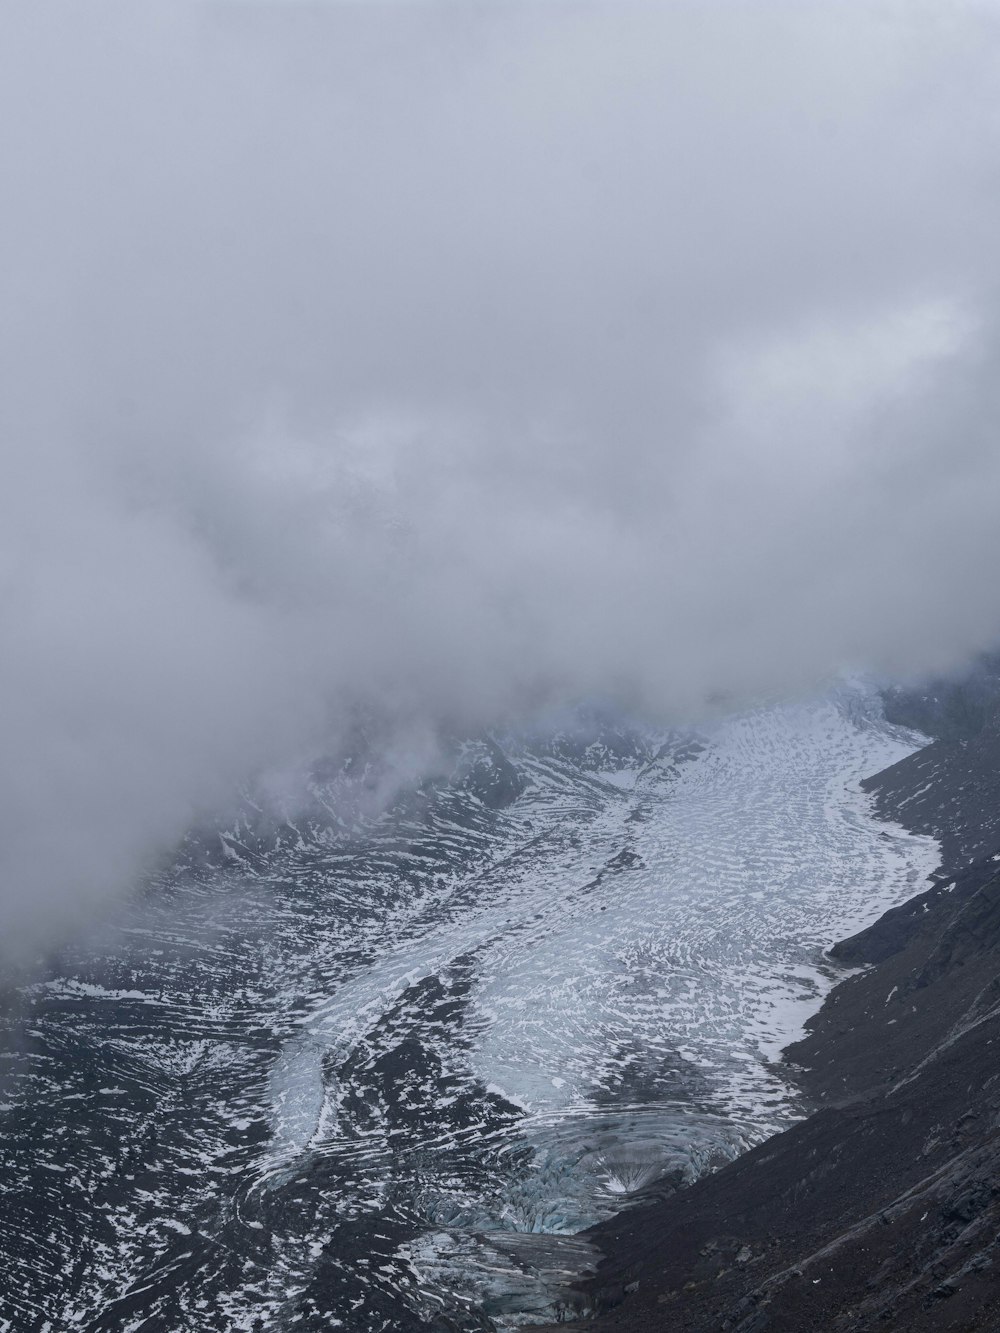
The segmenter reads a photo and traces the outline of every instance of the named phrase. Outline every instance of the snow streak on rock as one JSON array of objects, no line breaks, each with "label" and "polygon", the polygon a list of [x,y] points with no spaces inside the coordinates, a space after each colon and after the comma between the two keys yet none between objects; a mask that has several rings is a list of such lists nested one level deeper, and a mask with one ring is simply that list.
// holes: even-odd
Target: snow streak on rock
[{"label": "snow streak on rock", "polygon": [[456,1328],[510,1326],[552,1309],[560,1284],[592,1258],[575,1233],[654,1181],[669,1189],[774,1131],[798,1113],[785,1084],[767,1061],[793,1036],[830,981],[821,949],[915,892],[937,861],[937,844],[874,820],[858,780],[911,752],[919,738],[886,725],[865,690],[851,689],[822,704],[761,710],[693,736],[653,737],[606,727],[588,744],[566,735],[465,747],[451,778],[401,798],[385,816],[343,823],[352,782],[341,772],[315,782],[310,812],[266,828],[251,809],[217,856],[197,847],[134,906],[113,939],[63,960],[57,975],[25,996],[8,1036],[0,1172],[10,1219],[1,1239],[6,1279],[0,1327],[170,1330],[320,1328],[418,1330],[446,1312]]}]

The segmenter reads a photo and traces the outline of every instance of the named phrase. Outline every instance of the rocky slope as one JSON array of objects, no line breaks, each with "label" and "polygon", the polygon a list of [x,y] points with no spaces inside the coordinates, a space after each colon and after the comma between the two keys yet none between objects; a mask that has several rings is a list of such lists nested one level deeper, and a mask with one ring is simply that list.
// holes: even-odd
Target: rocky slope
[{"label": "rocky slope", "polygon": [[587,1235],[605,1256],[596,1275],[575,1297],[576,1310],[597,1315],[579,1326],[594,1330],[730,1330],[734,1333],[802,1333],[806,1330],[995,1330],[1000,1327],[1000,883],[1000,798],[1000,726],[990,720],[974,735],[945,737],[866,782],[881,812],[921,832],[942,836],[949,861],[928,890],[830,951],[844,965],[868,969],[849,976],[831,995],[802,1040],[783,1055],[816,1110],[809,1118],[685,1191],[632,1208]]}]

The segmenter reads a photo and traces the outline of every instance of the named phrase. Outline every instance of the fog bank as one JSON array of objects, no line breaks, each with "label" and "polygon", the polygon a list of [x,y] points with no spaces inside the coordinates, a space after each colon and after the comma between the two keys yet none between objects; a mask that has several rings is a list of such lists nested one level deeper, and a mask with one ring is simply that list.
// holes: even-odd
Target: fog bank
[{"label": "fog bank", "polygon": [[0,310],[0,429],[7,469],[0,500],[0,819],[0,931],[16,950],[116,894],[201,812],[222,804],[245,774],[295,764],[335,737],[357,705],[389,715],[423,747],[438,725],[478,728],[556,701],[601,697],[670,721],[697,716],[713,703],[808,691],[842,668],[912,676],[949,669],[998,637],[997,408],[1000,20],[985,4],[346,7],[341,5],[8,5],[0,19]]}]

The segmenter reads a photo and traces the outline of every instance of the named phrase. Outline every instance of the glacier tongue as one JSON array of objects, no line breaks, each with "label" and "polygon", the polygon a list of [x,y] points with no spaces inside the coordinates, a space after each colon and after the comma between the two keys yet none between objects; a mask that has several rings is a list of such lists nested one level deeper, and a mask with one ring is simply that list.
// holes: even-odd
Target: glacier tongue
[{"label": "glacier tongue", "polygon": [[[912,751],[916,739],[883,723],[875,700],[859,687],[821,703],[759,709],[670,744],[646,764],[581,773],[527,750],[517,760],[531,781],[490,864],[442,893],[431,924],[339,989],[308,1023],[308,1049],[317,1065],[327,1043],[326,1101],[297,1146],[325,1152],[359,1135],[357,1123],[344,1118],[343,1060],[362,1033],[370,1044],[376,1017],[394,1007],[393,1036],[381,1038],[387,1054],[419,1026],[419,984],[462,973],[462,1018],[437,1040],[442,1066],[455,1066],[460,1084],[485,1087],[487,1099],[452,1137],[466,1139],[475,1123],[498,1156],[490,1171],[444,1185],[429,1172],[422,1206],[435,1221],[466,1230],[570,1234],[623,1205],[629,1194],[660,1179],[686,1181],[778,1129],[798,1113],[793,1095],[769,1061],[794,1037],[834,978],[822,948],[913,893],[938,862],[937,845],[874,820],[858,780]],[[450,1146],[435,1117],[417,1116],[408,1133],[438,1153]],[[470,1285],[468,1241],[454,1257],[454,1290]],[[489,1117],[490,1097],[523,1113],[498,1128]],[[390,1127],[370,1122],[364,1135],[389,1142]],[[439,1247],[435,1272],[447,1275],[446,1247]]]},{"label": "glacier tongue", "polygon": [[[883,722],[875,695],[855,685],[822,702],[760,709],[688,735],[581,745],[569,738],[507,738],[520,778],[494,744],[471,750],[451,782],[428,785],[352,831],[318,815],[298,817],[267,847],[241,828],[228,837],[225,863],[180,866],[136,906],[111,949],[81,954],[25,999],[32,1037],[13,1063],[0,1168],[18,1213],[2,1244],[14,1295],[0,1316],[28,1329],[27,1310],[111,1330],[148,1317],[152,1326],[205,1330],[276,1327],[415,1330],[445,1311],[455,1327],[515,1326],[553,1309],[560,1285],[591,1258],[579,1230],[625,1205],[645,1185],[673,1188],[775,1131],[799,1113],[774,1059],[833,981],[822,948],[913,894],[938,861],[937,844],[875,820],[857,782],[916,748],[921,739]],[[337,808],[332,792],[317,788],[317,809]]]},{"label": "glacier tongue", "polygon": [[622,1096],[628,1089],[669,1090],[680,1056],[698,1068],[714,1103],[732,1117],[772,1121],[783,1098],[782,1086],[761,1061],[791,1041],[829,983],[820,953],[825,946],[911,894],[939,861],[937,844],[875,821],[857,783],[911,751],[913,742],[861,707],[865,695],[845,691],[841,698],[820,704],[764,709],[724,721],[701,737],[702,748],[682,763],[651,763],[579,830],[578,854],[540,861],[534,871],[538,910],[532,929],[507,932],[484,946],[474,998],[476,1010],[490,1020],[474,1050],[473,1065],[482,1078],[535,1111]]}]

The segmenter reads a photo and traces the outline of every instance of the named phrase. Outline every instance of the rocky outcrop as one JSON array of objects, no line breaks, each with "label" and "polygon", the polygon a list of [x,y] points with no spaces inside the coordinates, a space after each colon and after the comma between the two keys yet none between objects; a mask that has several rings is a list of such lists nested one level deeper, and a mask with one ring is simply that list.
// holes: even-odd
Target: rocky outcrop
[{"label": "rocky outcrop", "polygon": [[1000,712],[976,736],[966,739],[940,739],[866,781],[862,786],[874,796],[876,811],[884,818],[897,821],[915,832],[933,835],[941,840],[944,865],[956,868],[988,855],[1000,842]]}]

